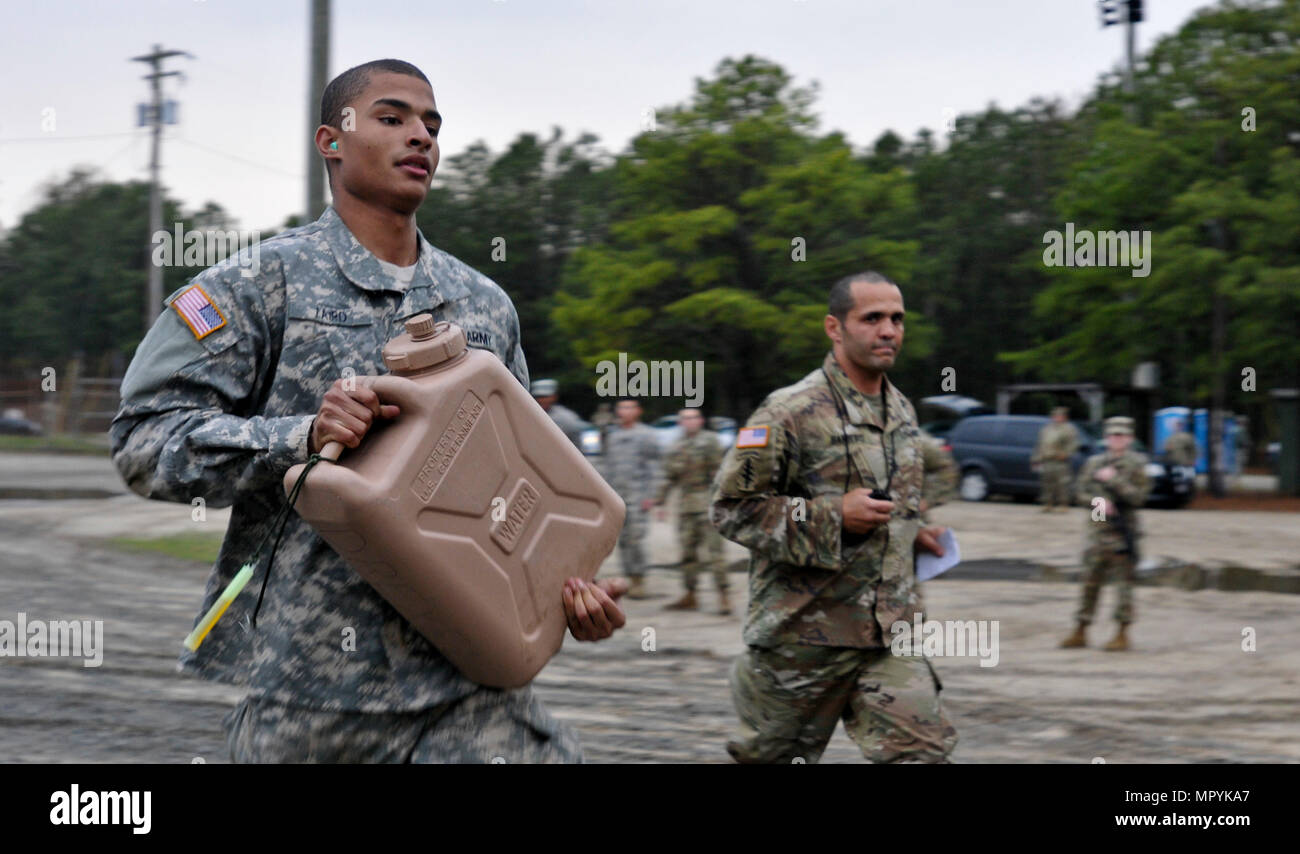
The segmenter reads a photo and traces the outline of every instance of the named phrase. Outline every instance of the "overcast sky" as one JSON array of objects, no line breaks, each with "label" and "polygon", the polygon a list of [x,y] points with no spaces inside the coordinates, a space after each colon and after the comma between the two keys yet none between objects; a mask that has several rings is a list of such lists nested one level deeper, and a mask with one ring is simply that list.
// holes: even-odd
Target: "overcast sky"
[{"label": "overcast sky", "polygon": [[[643,110],[687,101],[697,77],[709,77],[720,59],[753,53],[782,65],[801,84],[818,81],[821,131],[841,130],[860,148],[889,128],[910,139],[920,127],[942,129],[947,111],[973,112],[993,103],[1012,109],[1036,95],[1061,97],[1073,108],[1123,56],[1123,27],[1101,28],[1095,0],[498,0],[334,0],[330,74],[375,58],[396,57],[415,63],[429,76],[444,123],[440,138],[444,160],[480,138],[498,152],[521,132],[592,131],[615,154],[639,131]],[[11,228],[39,200],[44,183],[66,178],[74,165],[95,166],[113,180],[147,179],[148,131],[136,127],[136,104],[147,99],[146,66],[128,59],[148,52],[155,43],[195,54],[167,63],[187,77],[165,81],[166,94],[180,102],[180,124],[165,129],[162,176],[168,193],[190,210],[212,199],[233,214],[242,228],[273,228],[304,206],[307,126],[308,0],[138,0],[20,3],[2,0],[0,43],[0,227]],[[1138,27],[1139,53],[1158,36],[1170,33],[1211,0],[1147,0],[1147,21]]]}]

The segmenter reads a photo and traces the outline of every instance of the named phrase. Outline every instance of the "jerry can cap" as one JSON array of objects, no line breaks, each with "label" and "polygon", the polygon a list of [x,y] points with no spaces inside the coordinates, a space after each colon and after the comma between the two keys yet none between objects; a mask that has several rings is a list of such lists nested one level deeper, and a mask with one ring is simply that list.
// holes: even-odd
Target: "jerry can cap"
[{"label": "jerry can cap", "polygon": [[398,374],[417,371],[452,359],[464,352],[467,346],[464,332],[458,325],[445,321],[435,321],[429,313],[423,313],[409,318],[405,323],[405,332],[388,342],[383,349],[383,358],[390,372]]}]

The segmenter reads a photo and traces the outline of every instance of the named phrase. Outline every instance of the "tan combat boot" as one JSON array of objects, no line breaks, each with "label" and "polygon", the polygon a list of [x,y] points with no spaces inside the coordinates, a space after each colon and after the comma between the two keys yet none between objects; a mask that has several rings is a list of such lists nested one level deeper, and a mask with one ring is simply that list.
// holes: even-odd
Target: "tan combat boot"
[{"label": "tan combat boot", "polygon": [[666,610],[698,610],[698,603],[695,594],[693,590],[688,590],[681,598],[665,607]]},{"label": "tan combat boot", "polygon": [[643,577],[633,577],[630,581],[630,585],[626,596],[630,599],[644,599],[649,598],[649,593],[644,582]]},{"label": "tan combat boot", "polygon": [[1114,638],[1104,646],[1104,651],[1126,651],[1130,648],[1127,636],[1127,624],[1121,623]]},{"label": "tan combat boot", "polygon": [[719,590],[719,615],[727,616],[731,614],[732,612],[727,590]]},{"label": "tan combat boot", "polygon": [[1087,624],[1080,622],[1073,633],[1060,644],[1060,648],[1077,648],[1086,646],[1086,632]]}]

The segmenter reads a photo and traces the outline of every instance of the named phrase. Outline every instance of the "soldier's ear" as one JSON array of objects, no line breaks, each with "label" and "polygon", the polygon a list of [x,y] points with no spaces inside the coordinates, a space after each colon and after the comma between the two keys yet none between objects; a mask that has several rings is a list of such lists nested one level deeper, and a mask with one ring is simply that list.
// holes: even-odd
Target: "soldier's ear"
[{"label": "soldier's ear", "polygon": [[824,318],[824,330],[833,343],[839,344],[841,333],[838,319],[831,314],[827,314]]}]

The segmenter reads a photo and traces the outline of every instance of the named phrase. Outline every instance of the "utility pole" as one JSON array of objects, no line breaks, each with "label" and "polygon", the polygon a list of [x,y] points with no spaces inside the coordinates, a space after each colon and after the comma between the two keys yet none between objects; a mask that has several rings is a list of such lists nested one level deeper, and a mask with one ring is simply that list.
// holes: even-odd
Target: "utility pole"
[{"label": "utility pole", "polygon": [[150,171],[149,234],[146,243],[146,258],[150,259],[148,266],[148,284],[144,310],[144,328],[146,332],[151,328],[163,298],[162,289],[163,272],[161,266],[152,263],[154,235],[162,229],[161,193],[159,179],[161,133],[163,121],[163,108],[161,82],[163,77],[180,76],[181,72],[161,70],[163,60],[177,56],[194,57],[187,52],[176,50],[165,51],[156,43],[151,54],[135,57],[130,60],[151,64],[152,72],[142,78],[151,82],[152,101],[149,117],[152,128]]},{"label": "utility pole", "polygon": [[1135,24],[1144,20],[1143,0],[1099,0],[1098,4],[1103,28],[1121,23],[1125,25],[1126,60],[1124,74],[1123,89],[1128,103],[1127,108],[1130,121],[1137,123],[1137,113],[1135,95],[1134,68],[1135,64]]},{"label": "utility pole", "polygon": [[[1209,483],[1211,494],[1218,499],[1226,495],[1224,478],[1225,466],[1223,442],[1224,436],[1224,416],[1226,407],[1224,353],[1226,346],[1226,307],[1220,278],[1212,278],[1211,283],[1212,295],[1211,362],[1212,378],[1210,420],[1208,433],[1209,445],[1207,458],[1209,466]],[[1210,224],[1211,237],[1215,247],[1227,256],[1229,247],[1226,225],[1223,217],[1215,217]],[[1215,143],[1215,163],[1222,170],[1226,160],[1226,140],[1220,136]]]},{"label": "utility pole", "polygon": [[330,22],[330,0],[312,0],[311,9],[309,61],[309,85],[307,103],[308,126],[307,167],[307,186],[305,212],[305,222],[311,222],[317,219],[324,210],[324,167],[315,148],[314,135],[319,123],[320,100],[328,81]]},{"label": "utility pole", "polygon": [[1126,20],[1126,63],[1125,90],[1129,101],[1130,121],[1137,123],[1137,112],[1135,98],[1134,63],[1136,22],[1141,21],[1143,13],[1141,0],[1128,0],[1128,10],[1129,14],[1125,16]]}]

